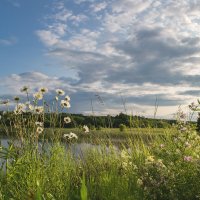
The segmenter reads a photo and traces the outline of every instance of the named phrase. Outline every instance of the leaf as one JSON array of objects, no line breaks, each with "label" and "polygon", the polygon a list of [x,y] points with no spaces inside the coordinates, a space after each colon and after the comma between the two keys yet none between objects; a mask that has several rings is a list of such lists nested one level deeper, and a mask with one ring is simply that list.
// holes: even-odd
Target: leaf
[{"label": "leaf", "polygon": [[40,184],[38,180],[36,181],[37,189],[35,197],[35,200],[42,200],[42,195],[40,187]]},{"label": "leaf", "polygon": [[87,187],[85,181],[85,174],[83,174],[83,177],[81,181],[81,200],[87,200],[88,199],[87,196]]},{"label": "leaf", "polygon": [[40,189],[39,191],[38,189],[35,196],[35,200],[42,200],[42,197]]}]

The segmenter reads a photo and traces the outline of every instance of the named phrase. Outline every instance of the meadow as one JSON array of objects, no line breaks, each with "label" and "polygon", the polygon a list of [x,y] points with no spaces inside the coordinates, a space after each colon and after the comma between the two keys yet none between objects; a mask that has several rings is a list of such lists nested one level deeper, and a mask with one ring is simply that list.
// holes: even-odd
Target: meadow
[{"label": "meadow", "polygon": [[[151,128],[124,128],[120,129],[104,128],[100,130],[91,130],[86,126],[78,127],[74,129],[58,128],[54,125],[59,121],[67,124],[72,122],[70,116],[63,118],[59,117],[59,112],[67,111],[70,106],[70,96],[65,96],[64,91],[57,89],[55,99],[51,106],[45,104],[44,96],[47,91],[47,88],[41,88],[33,95],[29,93],[29,88],[25,87],[20,90],[27,96],[27,102],[22,103],[18,97],[14,98],[15,106],[14,110],[7,116],[5,111],[1,118],[1,126],[4,130],[9,140],[8,146],[0,145],[0,152],[1,165],[0,174],[0,199],[5,200],[79,200],[130,200],[154,199],[163,200],[190,200],[200,199],[200,137],[197,132],[186,119],[184,114],[181,111],[177,113],[176,124],[165,129]],[[51,116],[50,120],[51,128],[44,128],[45,112],[49,112]],[[88,148],[79,149],[78,153],[72,149],[77,144],[89,145]],[[9,117],[10,126],[6,127],[4,116]],[[5,108],[9,107],[8,102],[4,102]],[[13,137],[11,132],[15,133]]]}]

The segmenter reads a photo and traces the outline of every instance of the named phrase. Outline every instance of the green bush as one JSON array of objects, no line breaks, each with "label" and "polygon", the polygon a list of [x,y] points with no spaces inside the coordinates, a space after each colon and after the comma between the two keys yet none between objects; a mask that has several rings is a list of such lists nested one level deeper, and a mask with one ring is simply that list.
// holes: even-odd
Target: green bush
[{"label": "green bush", "polygon": [[126,125],[122,124],[119,125],[119,129],[121,132],[125,132],[126,130]]}]

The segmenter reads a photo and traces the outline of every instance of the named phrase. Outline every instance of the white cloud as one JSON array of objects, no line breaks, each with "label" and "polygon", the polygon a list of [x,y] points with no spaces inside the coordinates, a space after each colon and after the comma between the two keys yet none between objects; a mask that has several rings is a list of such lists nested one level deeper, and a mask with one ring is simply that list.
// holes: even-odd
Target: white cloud
[{"label": "white cloud", "polygon": [[[94,109],[96,114],[116,114],[123,111],[123,106],[121,100],[122,96],[126,102],[126,107],[129,113],[133,112],[134,114],[138,114],[152,116],[154,111],[154,106],[156,97],[158,99],[159,109],[158,116],[162,116],[164,112],[166,117],[177,110],[177,106],[175,105],[177,101],[184,106],[184,102],[189,103],[193,100],[192,96],[188,95],[184,100],[181,95],[176,94],[181,91],[187,92],[192,87],[184,85],[175,88],[171,86],[164,87],[159,85],[151,84],[135,85],[135,86],[124,84],[113,84],[109,87],[98,79],[93,82],[93,84],[89,84],[83,83],[76,85],[69,79],[61,77],[56,77],[48,76],[39,72],[27,72],[29,73],[17,74],[13,74],[7,77],[3,78],[0,84],[1,93],[0,95],[0,99],[13,99],[13,96],[7,94],[17,95],[21,95],[25,97],[19,90],[25,85],[30,87],[30,95],[36,91],[41,87],[46,87],[49,89],[49,93],[46,97],[47,102],[53,99],[55,95],[55,90],[58,88],[64,89],[63,90],[72,97],[72,109],[69,111],[78,113],[82,112],[87,114],[91,113],[90,102],[93,98]],[[98,95],[103,100],[103,105],[99,100]],[[197,86],[194,90],[199,91]]]},{"label": "white cloud", "polygon": [[93,4],[89,7],[95,12],[98,12],[103,10],[106,9],[107,5],[107,4],[104,0],[104,2]]},{"label": "white cloud", "polygon": [[36,33],[39,37],[42,42],[47,46],[52,46],[56,44],[57,44],[59,37],[55,34],[48,30],[40,30],[36,31]]},{"label": "white cloud", "polygon": [[[26,73],[18,74],[12,74],[9,76],[2,78],[2,80],[0,84],[1,91],[3,91],[3,93],[0,95],[7,94],[20,94],[20,90],[24,85],[29,86],[32,92],[36,90],[41,87],[47,87],[51,90],[55,90],[55,89],[60,87],[64,88],[69,89],[69,83],[65,82],[65,83],[57,77],[50,77],[46,75],[39,72],[24,72]],[[5,90],[6,91],[8,92],[5,93]]]},{"label": "white cloud", "polygon": [[0,37],[0,45],[9,46],[15,45],[18,41],[19,40],[15,37],[9,37],[11,38],[1,39]]},{"label": "white cloud", "polygon": [[[166,1],[139,0],[131,1],[133,0],[100,1],[76,0],[80,10],[76,10],[76,15],[73,10],[67,10],[64,4],[60,5],[57,13],[52,16],[52,21],[48,23],[47,29],[37,31],[37,34],[47,47],[51,47],[47,55],[57,59],[64,63],[63,68],[72,68],[78,75],[78,79],[72,88],[75,89],[76,97],[80,91],[80,99],[85,95],[91,95],[98,91],[102,94],[114,99],[112,102],[108,100],[110,106],[113,102],[114,108],[119,102],[119,98],[114,95],[119,95],[119,91],[124,93],[129,102],[130,108],[133,103],[138,107],[147,106],[149,111],[151,106],[154,105],[156,96],[160,99],[161,107],[166,111],[165,106],[172,106],[180,104],[186,105],[194,97],[188,94],[183,96],[179,91],[187,92],[191,90],[199,90],[197,84],[200,80],[199,72],[200,58],[200,35],[199,31],[200,25],[200,18],[197,14],[200,3],[195,4],[188,0]],[[87,7],[84,11],[80,9],[83,4]],[[87,12],[92,9],[94,12]]]},{"label": "white cloud", "polygon": [[79,4],[87,2],[92,3],[90,2],[95,2],[97,0],[75,0],[73,1],[77,4]]},{"label": "white cloud", "polygon": [[59,11],[55,14],[50,17],[51,18],[58,21],[65,22],[72,16],[72,11],[70,11],[63,7],[62,9],[60,8],[59,7]]}]

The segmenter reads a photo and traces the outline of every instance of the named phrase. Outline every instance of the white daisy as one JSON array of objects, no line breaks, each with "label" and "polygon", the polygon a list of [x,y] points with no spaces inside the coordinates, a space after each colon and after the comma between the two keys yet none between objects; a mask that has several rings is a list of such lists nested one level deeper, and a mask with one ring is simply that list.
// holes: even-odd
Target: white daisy
[{"label": "white daisy", "polygon": [[65,100],[68,101],[70,101],[70,97],[67,95],[66,97],[65,95]]},{"label": "white daisy", "polygon": [[63,137],[69,140],[74,139],[78,139],[78,137],[75,133],[71,132],[68,134],[64,134]]},{"label": "white daisy", "polygon": [[35,122],[36,126],[43,127],[43,122]]},{"label": "white daisy", "polygon": [[40,114],[44,112],[44,110],[43,106],[35,106],[35,109],[34,110],[36,114]]},{"label": "white daisy", "polygon": [[36,133],[37,132],[39,134],[41,134],[42,133],[44,129],[41,127],[37,127]]},{"label": "white daisy", "polygon": [[48,91],[48,88],[44,87],[42,87],[42,89],[41,87],[39,91],[44,94],[45,93],[49,92]]},{"label": "white daisy", "polygon": [[15,106],[14,112],[16,115],[21,114],[24,112],[26,112],[26,105],[21,103],[19,103],[19,104]]},{"label": "white daisy", "polygon": [[88,126],[84,125],[83,128],[83,129],[85,133],[89,133],[89,129]]},{"label": "white daisy", "polygon": [[67,124],[71,122],[71,121],[70,117],[64,117],[64,122]]},{"label": "white daisy", "polygon": [[22,92],[28,92],[29,88],[28,86],[24,86],[19,90]]},{"label": "white daisy", "polygon": [[61,106],[65,108],[70,108],[71,107],[69,102],[65,100],[61,100]]},{"label": "white daisy", "polygon": [[65,92],[64,91],[60,89],[56,89],[56,93],[60,96],[66,95],[65,94]]},{"label": "white daisy", "polygon": [[33,96],[36,100],[40,100],[43,99],[43,93],[41,92],[35,92],[37,93],[33,94]]}]

